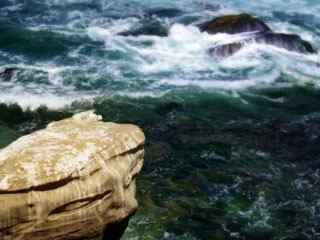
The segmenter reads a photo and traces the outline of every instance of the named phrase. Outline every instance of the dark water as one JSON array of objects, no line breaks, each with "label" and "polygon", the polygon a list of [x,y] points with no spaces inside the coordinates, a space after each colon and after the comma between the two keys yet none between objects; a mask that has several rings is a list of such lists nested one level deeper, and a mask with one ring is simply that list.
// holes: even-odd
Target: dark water
[{"label": "dark water", "polygon": [[[16,0],[3,0],[0,4],[0,72],[7,68],[14,69],[13,74],[0,79],[1,101],[5,103],[0,105],[0,146],[4,147],[18,137],[43,127],[49,122],[67,117],[76,112],[93,108],[108,121],[137,123],[144,131],[147,138],[145,166],[138,179],[138,194],[140,209],[132,219],[123,239],[134,240],[182,239],[191,240],[250,239],[320,239],[320,124],[319,55],[301,55],[262,45],[249,46],[235,56],[222,60],[209,57],[207,51],[210,46],[231,39],[228,35],[209,36],[199,32],[195,26],[199,23],[215,16],[231,13],[249,12],[263,18],[274,30],[299,34],[319,49],[320,43],[320,5],[317,1],[297,0],[285,1],[206,1],[184,0],[177,1],[155,0],[149,1],[65,0],[28,1]],[[168,37],[144,36],[119,36],[118,33],[150,28],[154,31],[169,32]],[[19,105],[8,105],[15,101]]]}]

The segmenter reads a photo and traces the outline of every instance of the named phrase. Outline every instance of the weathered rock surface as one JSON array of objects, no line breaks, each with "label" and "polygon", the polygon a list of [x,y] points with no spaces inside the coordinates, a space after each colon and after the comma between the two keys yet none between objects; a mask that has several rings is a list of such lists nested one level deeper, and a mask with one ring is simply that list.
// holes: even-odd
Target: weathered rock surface
[{"label": "weathered rock surface", "polygon": [[0,150],[0,240],[37,240],[100,239],[105,231],[105,239],[116,239],[121,233],[125,227],[128,219],[137,209],[137,202],[135,198],[135,178],[143,164],[144,148],[144,135],[140,129],[132,125],[123,125],[102,122],[100,117],[91,112],[76,115],[72,118],[49,124],[47,128],[21,138],[4,149]]},{"label": "weathered rock surface", "polygon": [[247,34],[243,39],[243,40],[221,45],[215,47],[210,49],[209,52],[213,55],[221,57],[226,57],[232,55],[242,49],[244,45],[249,44],[253,42],[266,44],[271,45],[291,51],[306,54],[311,54],[317,52],[310,43],[302,39],[300,36],[293,34],[276,33],[271,30],[269,26],[262,21],[257,18],[251,16],[247,14],[242,14],[238,15],[229,15],[217,18],[211,21],[205,23],[199,26],[201,31],[208,32],[206,33],[212,34],[223,33],[232,34],[253,33],[251,34]]}]

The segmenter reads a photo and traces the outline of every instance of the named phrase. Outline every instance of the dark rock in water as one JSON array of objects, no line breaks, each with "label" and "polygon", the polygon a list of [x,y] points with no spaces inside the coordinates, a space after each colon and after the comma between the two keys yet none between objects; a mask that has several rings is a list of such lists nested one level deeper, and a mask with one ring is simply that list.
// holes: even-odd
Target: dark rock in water
[{"label": "dark rock in water", "polygon": [[244,43],[238,42],[234,43],[232,43],[218,46],[210,49],[209,52],[211,54],[214,56],[221,57],[227,57],[232,55],[239,51],[244,45]]},{"label": "dark rock in water", "polygon": [[232,55],[242,49],[244,45],[253,42],[262,43],[275,46],[281,48],[294,52],[307,54],[311,54],[316,53],[316,51],[309,42],[302,39],[298,35],[290,34],[276,33],[269,32],[253,35],[253,37],[248,39],[241,42],[237,42],[218,46],[210,49],[209,53],[215,56],[222,57],[227,57]]},{"label": "dark rock in water", "polygon": [[272,30],[262,21],[257,18],[253,17],[248,14],[241,14],[239,15],[230,15],[219,17],[211,21],[201,24],[199,27],[201,31],[208,32],[209,34],[224,33],[233,34],[237,34],[247,32],[267,32]]},{"label": "dark rock in water", "polygon": [[17,70],[20,70],[17,68],[11,67],[13,68],[6,68],[1,72],[0,73],[0,79],[6,81],[10,81]]},{"label": "dark rock in water", "polygon": [[252,35],[248,35],[246,39],[241,41],[218,46],[210,49],[209,52],[210,54],[221,57],[227,57],[232,55],[240,50],[244,45],[253,42],[262,43],[271,45],[291,51],[300,53],[309,54],[316,53],[316,51],[309,42],[303,40],[300,36],[293,34],[276,33],[272,32],[270,28],[262,21],[247,14],[243,14],[239,15],[231,15],[217,18],[212,21],[205,23],[200,26],[200,29],[209,33],[210,34],[222,33],[235,34],[239,34],[243,33],[254,32]]},{"label": "dark rock in water", "polygon": [[316,51],[309,42],[303,40],[300,36],[293,34],[273,33],[270,32],[259,35],[254,39],[259,43],[264,43],[276,46],[277,47],[283,48],[287,50],[296,52],[301,53],[316,53]]},{"label": "dark rock in water", "polygon": [[118,34],[118,35],[125,36],[139,36],[143,35],[152,36],[158,36],[163,37],[168,36],[168,31],[166,27],[161,24],[158,20],[154,19],[150,19],[150,21],[147,20],[147,21],[143,23],[138,27],[131,30],[125,31]]},{"label": "dark rock in water", "polygon": [[270,32],[266,33],[260,34],[255,35],[251,38],[244,41],[221,45],[210,49],[209,52],[211,54],[220,57],[227,57],[232,55],[242,49],[244,45],[253,42],[262,43],[275,46],[281,48],[283,48],[289,51],[300,53],[311,54],[317,52],[310,43],[300,38],[298,35],[293,34],[275,33]]},{"label": "dark rock in water", "polygon": [[177,17],[182,15],[184,13],[181,10],[173,8],[155,8],[153,9],[149,9],[151,10],[147,11],[146,15],[150,17],[154,16],[159,17],[163,17],[172,18]]},{"label": "dark rock in water", "polygon": [[0,81],[9,82],[11,81],[22,82],[26,83],[31,81],[39,83],[48,83],[48,72],[45,71],[40,69],[32,68],[12,67],[8,67],[6,68],[0,69]]}]

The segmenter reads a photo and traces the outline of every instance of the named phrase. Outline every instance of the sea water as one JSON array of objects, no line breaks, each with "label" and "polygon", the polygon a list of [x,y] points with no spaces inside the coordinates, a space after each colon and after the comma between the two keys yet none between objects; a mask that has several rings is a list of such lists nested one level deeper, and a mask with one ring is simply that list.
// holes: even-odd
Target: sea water
[{"label": "sea water", "polygon": [[[0,72],[10,68],[16,69],[10,78],[0,78],[0,101],[6,103],[17,103],[23,108],[35,109],[45,104],[50,110],[77,111],[87,108],[95,108],[107,121],[130,122],[142,127],[147,136],[145,168],[138,179],[138,196],[141,208],[131,221],[123,239],[205,239],[320,239],[320,203],[319,198],[320,168],[320,94],[319,90],[320,78],[319,54],[305,55],[262,44],[250,44],[232,56],[223,59],[210,56],[207,49],[246,37],[245,35],[209,34],[200,32],[197,26],[201,23],[219,16],[246,12],[262,19],[276,32],[298,34],[313,45],[316,49],[320,49],[320,2],[313,0],[270,0],[252,1],[230,0],[62,0],[0,0]],[[9,120],[1,118],[0,137],[6,144],[25,132],[27,121],[23,118],[14,124]],[[169,32],[167,37],[145,35],[124,37],[120,33],[148,24],[152,19]]]}]

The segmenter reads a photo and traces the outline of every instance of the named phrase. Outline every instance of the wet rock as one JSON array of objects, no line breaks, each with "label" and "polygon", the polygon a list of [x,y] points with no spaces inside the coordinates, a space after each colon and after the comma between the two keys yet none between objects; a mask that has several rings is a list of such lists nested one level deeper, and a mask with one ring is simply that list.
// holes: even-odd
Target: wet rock
[{"label": "wet rock", "polygon": [[123,125],[102,122],[100,117],[91,112],[87,112],[76,115],[72,118],[49,124],[47,128],[21,138],[4,149],[0,151],[0,214],[0,239],[5,240],[18,239],[31,240],[43,240],[94,239],[101,238],[104,232],[104,239],[119,239],[127,224],[128,218],[137,210],[137,202],[135,198],[135,177],[139,172],[143,163],[143,155],[144,135],[140,129],[132,125]]},{"label": "wet rock", "polygon": [[236,53],[242,49],[246,44],[254,43],[258,43],[270,45],[285,49],[289,51],[295,52],[299,53],[310,54],[316,53],[316,51],[309,42],[304,40],[299,36],[294,34],[290,34],[276,33],[269,32],[265,33],[258,34],[244,41],[221,45],[210,49],[208,52],[214,56],[223,57],[227,57],[232,55]]},{"label": "wet rock", "polygon": [[156,36],[163,37],[168,36],[168,29],[160,22],[156,19],[151,18],[147,20],[142,20],[143,22],[137,26],[137,27],[130,30],[119,33],[118,35],[125,36],[139,36],[143,35],[150,36]]},{"label": "wet rock", "polygon": [[243,48],[244,44],[245,43],[237,42],[236,43],[226,44],[215,47],[210,49],[209,52],[211,55],[219,57],[227,57],[232,55],[236,53]]},{"label": "wet rock", "polygon": [[5,68],[1,71],[0,69],[0,81],[10,82],[11,81],[24,82],[28,82],[32,81],[40,83],[47,83],[48,81],[48,72],[45,71],[40,69],[34,68],[29,68],[11,67],[7,67],[9,68]]},{"label": "wet rock", "polygon": [[48,78],[48,73],[42,70],[34,68],[27,68],[13,67],[9,67],[7,68],[2,69],[4,70],[0,70],[0,80],[10,82],[8,81],[16,80],[20,82],[29,82],[30,80],[31,79],[35,81],[44,81],[45,78]]},{"label": "wet rock", "polygon": [[231,34],[237,34],[247,32],[266,32],[271,31],[271,30],[268,25],[267,25],[262,21],[248,14],[242,14],[238,15],[230,15],[219,17],[211,21],[204,23],[199,26],[201,31],[206,32],[210,34],[224,33]]},{"label": "wet rock", "polygon": [[302,39],[300,36],[293,34],[276,33],[271,30],[264,22],[258,19],[247,14],[241,14],[239,15],[230,15],[217,18],[212,21],[200,25],[200,29],[211,34],[223,33],[234,34],[251,33],[246,36],[243,40],[217,46],[210,49],[209,53],[215,56],[222,57],[227,57],[233,55],[244,47],[244,45],[252,43],[260,43],[274,46],[285,49],[289,51],[301,53],[306,54],[312,54],[317,52],[310,43]]},{"label": "wet rock", "polygon": [[12,67],[10,68],[6,68],[1,72],[0,73],[0,79],[4,81],[10,81],[14,75],[19,69],[20,68],[16,68]]},{"label": "wet rock", "polygon": [[254,38],[255,41],[259,43],[263,43],[268,44],[291,51],[301,53],[316,53],[316,51],[309,42],[303,40],[300,36],[293,34],[273,33],[270,32],[262,34]]}]

